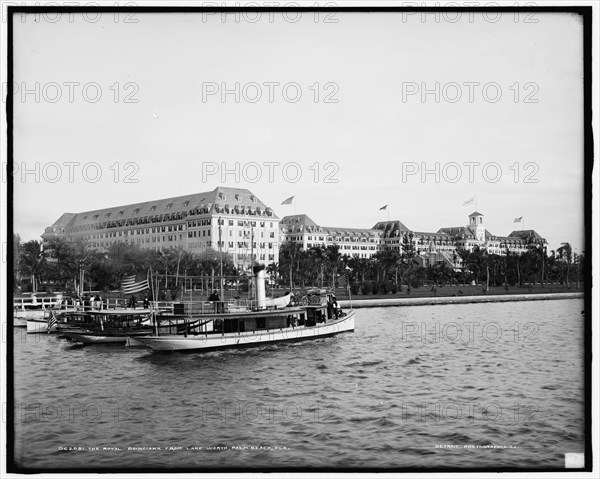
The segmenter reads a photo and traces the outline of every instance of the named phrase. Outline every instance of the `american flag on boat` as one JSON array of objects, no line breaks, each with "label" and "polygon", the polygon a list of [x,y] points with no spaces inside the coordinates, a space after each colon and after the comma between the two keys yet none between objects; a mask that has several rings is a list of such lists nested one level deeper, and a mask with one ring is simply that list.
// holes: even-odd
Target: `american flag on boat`
[{"label": "american flag on boat", "polygon": [[58,321],[55,312],[51,310],[50,313],[50,315],[48,319],[48,323],[47,330],[48,328],[48,333],[50,333],[51,328],[56,325]]},{"label": "american flag on boat", "polygon": [[148,279],[138,282],[136,280],[136,275],[131,275],[133,276],[128,276],[123,278],[121,282],[121,289],[124,294],[131,294],[138,293],[145,290],[149,288],[149,284]]}]

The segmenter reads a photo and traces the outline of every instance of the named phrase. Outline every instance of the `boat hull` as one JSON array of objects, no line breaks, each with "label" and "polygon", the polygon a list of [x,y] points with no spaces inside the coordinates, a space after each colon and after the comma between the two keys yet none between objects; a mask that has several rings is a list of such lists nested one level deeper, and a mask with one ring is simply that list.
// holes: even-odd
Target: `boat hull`
[{"label": "boat hull", "polygon": [[26,328],[27,326],[27,317],[25,316],[19,317],[15,315],[13,318],[13,327],[18,328]]},{"label": "boat hull", "polygon": [[349,311],[345,316],[337,320],[319,324],[311,327],[293,327],[241,333],[209,334],[201,334],[184,337],[180,335],[166,336],[150,336],[135,338],[136,341],[156,351],[202,351],[229,348],[236,348],[252,346],[277,342],[309,340],[332,336],[344,332],[354,331],[354,311]]},{"label": "boat hull", "polygon": [[68,332],[64,334],[65,338],[74,342],[86,344],[125,344],[127,340],[127,336],[118,336],[95,334],[87,334],[84,332]]},{"label": "boat hull", "polygon": [[[27,328],[27,334],[48,333],[48,321],[45,319],[34,319],[28,318],[26,326]],[[56,325],[50,330],[52,331],[56,331]]]}]

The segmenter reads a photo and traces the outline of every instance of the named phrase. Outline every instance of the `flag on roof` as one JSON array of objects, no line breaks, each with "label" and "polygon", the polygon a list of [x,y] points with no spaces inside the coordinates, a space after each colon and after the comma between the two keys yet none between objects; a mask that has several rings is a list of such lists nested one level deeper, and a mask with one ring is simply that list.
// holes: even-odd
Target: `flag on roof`
[{"label": "flag on roof", "polygon": [[381,210],[387,210],[388,206],[387,204],[385,205],[378,209]]},{"label": "flag on roof", "polygon": [[292,204],[294,197],[294,196],[288,198],[281,203],[281,205],[287,205]]},{"label": "flag on roof", "polygon": [[136,275],[131,275],[133,276],[128,276],[122,279],[121,283],[121,287],[123,294],[131,294],[138,293],[145,290],[149,288],[149,284],[147,279],[139,282],[136,281]]},{"label": "flag on roof", "polygon": [[474,203],[475,199],[475,197],[473,197],[467,200],[463,203],[463,206],[469,205]]},{"label": "flag on roof", "polygon": [[522,222],[523,217],[516,217],[518,218],[514,218],[513,223],[518,223]]}]

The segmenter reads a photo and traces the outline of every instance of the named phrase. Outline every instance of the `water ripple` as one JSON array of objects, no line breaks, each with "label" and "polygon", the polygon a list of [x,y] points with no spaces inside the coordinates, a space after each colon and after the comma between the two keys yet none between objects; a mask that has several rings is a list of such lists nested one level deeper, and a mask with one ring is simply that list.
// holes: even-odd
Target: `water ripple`
[{"label": "water ripple", "polygon": [[[456,467],[564,467],[564,453],[582,451],[584,435],[583,329],[580,300],[360,309],[356,313],[356,332],[310,342],[259,346],[253,349],[162,355],[135,348],[95,347],[75,348],[59,338],[15,335],[15,447],[17,464],[32,468],[184,467],[193,469],[230,468],[302,468],[337,467],[351,468]],[[72,450],[68,447],[98,449]]]}]

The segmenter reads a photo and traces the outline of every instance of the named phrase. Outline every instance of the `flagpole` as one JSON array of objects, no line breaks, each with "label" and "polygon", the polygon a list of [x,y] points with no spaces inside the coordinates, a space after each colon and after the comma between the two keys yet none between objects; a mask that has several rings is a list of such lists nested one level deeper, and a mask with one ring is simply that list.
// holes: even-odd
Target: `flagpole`
[{"label": "flagpole", "polygon": [[351,310],[352,308],[352,302],[350,286],[350,281],[348,277],[347,278],[347,289],[349,298],[350,308]]},{"label": "flagpole", "polygon": [[[219,245],[220,263],[220,287],[221,301],[224,301],[223,272],[223,266],[222,243],[222,236],[221,221],[221,217],[219,217],[218,220],[219,223],[218,228]],[[252,258],[251,261],[252,263]]]}]

